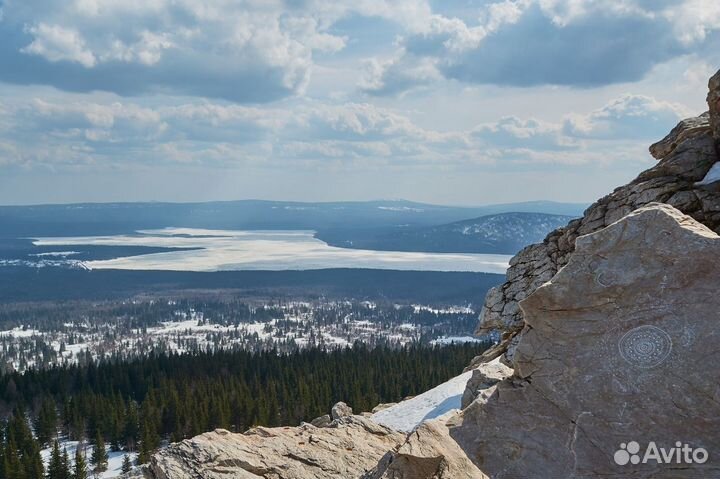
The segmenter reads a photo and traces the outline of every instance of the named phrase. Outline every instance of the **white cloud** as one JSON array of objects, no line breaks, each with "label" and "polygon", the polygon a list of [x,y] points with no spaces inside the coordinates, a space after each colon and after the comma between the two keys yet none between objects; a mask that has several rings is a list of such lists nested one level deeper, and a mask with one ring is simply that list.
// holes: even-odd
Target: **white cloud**
[{"label": "white cloud", "polygon": [[561,126],[557,124],[530,119],[525,120],[515,117],[505,117],[496,122],[479,125],[473,129],[471,133],[474,138],[492,147],[537,149],[538,150],[553,150],[579,147],[572,139],[563,135]]},{"label": "white cloud", "polygon": [[[441,77],[472,83],[522,86],[552,85],[596,86],[639,80],[657,65],[696,51],[700,47],[708,46],[720,28],[720,3],[696,0],[506,0],[477,7],[477,18],[457,18],[435,14],[427,17],[424,25],[406,31],[392,60],[370,59],[370,72],[359,85],[362,90],[378,94],[396,95]],[[421,66],[423,70],[437,72],[436,76],[403,74]]]},{"label": "white cloud", "polygon": [[642,95],[625,95],[586,115],[569,115],[564,122],[564,131],[569,135],[588,138],[605,138],[616,139],[623,138],[646,139],[660,138],[679,120],[691,114],[681,106]]},{"label": "white cloud", "polygon": [[[263,102],[303,93],[309,81],[317,54],[336,54],[346,47],[348,37],[333,33],[332,27],[340,20],[357,16],[384,18],[410,30],[422,28],[433,15],[427,1],[342,0],[331,2],[310,0],[305,2],[208,0],[204,2],[189,0],[130,0],[121,2],[106,0],[73,0],[71,5],[44,0],[7,0],[4,5],[6,21],[0,24],[0,38],[7,38],[11,42],[6,49],[0,49],[0,61],[18,67],[0,77],[14,82],[45,83],[73,91],[107,90],[125,95],[164,92],[207,97],[217,97],[239,102]],[[55,63],[64,60],[82,68],[78,70],[69,65],[30,65],[22,54]],[[26,36],[17,34],[24,29]]]},{"label": "white cloud", "polygon": [[698,0],[687,0],[671,6],[661,12],[666,19],[673,24],[675,33],[683,43],[690,45],[705,40],[708,35],[712,32],[720,29],[720,3],[716,1]]},{"label": "white cloud", "polygon": [[[598,155],[612,163],[614,150],[625,162],[629,145],[643,145],[633,151],[643,150],[650,139],[660,136],[673,127],[683,109],[676,105],[645,96],[625,95],[588,114],[574,114],[554,122],[508,116],[464,130],[440,131],[421,127],[401,113],[367,103],[302,102],[291,107],[253,107],[204,101],[176,105],[144,106],[137,103],[116,101],[105,103],[80,101],[59,103],[39,99],[0,109],[0,123],[6,127],[0,138],[5,145],[3,162],[20,162],[19,155],[8,151],[24,151],[22,162],[35,164],[90,163],[96,164],[139,163],[155,164],[168,162],[214,166],[250,163],[268,168],[281,167],[299,168],[333,162],[335,166],[381,168],[404,165],[410,168],[423,168],[429,165],[439,168],[462,168],[484,164],[506,169],[516,165],[581,165]],[[647,155],[641,154],[636,161],[644,161]],[[52,151],[64,152],[53,156]]]},{"label": "white cloud", "polygon": [[86,46],[85,41],[80,33],[76,30],[72,28],[67,28],[57,25],[49,25],[44,23],[40,23],[36,25],[28,28],[26,31],[34,37],[33,41],[20,51],[26,53],[41,56],[52,62],[65,61],[77,62],[87,68],[94,67],[97,61],[95,55]]}]

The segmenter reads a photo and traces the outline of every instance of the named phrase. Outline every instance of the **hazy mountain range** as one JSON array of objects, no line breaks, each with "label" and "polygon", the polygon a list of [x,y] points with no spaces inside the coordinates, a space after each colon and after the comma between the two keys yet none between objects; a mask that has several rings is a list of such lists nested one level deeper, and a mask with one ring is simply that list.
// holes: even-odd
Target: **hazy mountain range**
[{"label": "hazy mountain range", "polygon": [[404,251],[447,252],[513,254],[529,244],[540,242],[551,231],[568,223],[574,216],[541,213],[511,212],[491,215],[430,227],[398,227],[388,230],[367,231],[362,233],[345,232],[349,237],[342,240],[340,236],[328,237],[321,232],[318,236],[332,244],[346,247],[377,250]]},{"label": "hazy mountain range", "polygon": [[437,226],[483,216],[512,212],[539,213],[573,216],[579,216],[587,205],[541,201],[471,207],[441,206],[398,200],[354,202],[310,203],[250,200],[226,202],[186,203],[98,203],[56,205],[0,206],[0,237],[9,238],[40,236],[67,236],[134,233],[136,230],[169,227],[224,229],[294,229],[315,230],[322,239],[340,237],[348,231],[372,230],[376,229]]}]

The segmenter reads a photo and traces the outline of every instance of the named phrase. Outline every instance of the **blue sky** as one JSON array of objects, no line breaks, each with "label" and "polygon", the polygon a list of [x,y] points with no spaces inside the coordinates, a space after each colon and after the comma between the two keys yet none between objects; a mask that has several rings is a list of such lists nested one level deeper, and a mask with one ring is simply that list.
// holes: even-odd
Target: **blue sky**
[{"label": "blue sky", "polygon": [[479,204],[531,200],[593,201],[653,164],[646,147],[664,135],[681,118],[703,112],[707,78],[720,67],[720,2],[713,0],[586,0],[446,1],[179,0],[0,0],[0,204],[59,202],[160,200],[195,201],[252,198],[319,201],[400,198],[444,204]]}]

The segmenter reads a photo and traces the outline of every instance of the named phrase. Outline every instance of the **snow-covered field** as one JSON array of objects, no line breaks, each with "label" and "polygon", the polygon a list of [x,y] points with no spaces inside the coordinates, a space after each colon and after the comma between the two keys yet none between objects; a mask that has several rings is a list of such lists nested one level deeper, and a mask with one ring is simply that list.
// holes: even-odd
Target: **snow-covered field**
[{"label": "snow-covered field", "polygon": [[[211,350],[281,351],[288,352],[301,348],[316,347],[331,349],[346,347],[358,342],[371,346],[379,345],[400,346],[420,341],[440,346],[475,341],[491,341],[488,337],[478,339],[463,335],[462,322],[475,317],[475,312],[466,306],[431,307],[424,305],[388,305],[381,307],[366,301],[358,302],[321,300],[312,302],[294,301],[257,302],[252,308],[259,319],[232,319],[232,312],[220,313],[210,305],[209,313],[186,306],[181,308],[172,300],[159,302],[161,314],[146,326],[138,327],[135,316],[127,313],[127,309],[141,311],[155,303],[153,299],[146,303],[131,301],[121,302],[116,305],[122,313],[100,312],[100,317],[85,318],[82,312],[58,325],[39,329],[25,326],[0,331],[0,364],[9,370],[24,371],[30,368],[81,363],[104,358],[128,359],[156,352],[184,353]],[[428,320],[427,311],[437,315],[433,322]],[[272,316],[261,311],[273,311]]]},{"label": "snow-covered field", "polygon": [[430,340],[430,344],[435,345],[441,345],[460,344],[472,342],[481,342],[484,340],[479,338],[470,336],[444,336],[431,341]]},{"label": "snow-covered field", "polygon": [[[122,472],[122,465],[124,457],[127,454],[130,458],[132,464],[134,464],[137,457],[137,453],[133,452],[126,453],[121,451],[110,451],[108,448],[108,469],[98,476],[89,471],[88,477],[97,477],[105,479],[118,477]],[[60,440],[60,450],[66,449],[71,463],[74,464],[75,453],[78,446],[78,441]],[[49,447],[41,450],[41,456],[46,468],[53,448]],[[88,468],[90,468],[90,460],[93,450],[92,446],[85,445],[85,455]]]},{"label": "snow-covered field", "polygon": [[489,273],[504,273],[509,264],[510,255],[425,253],[358,250],[333,247],[313,237],[313,231],[239,231],[209,230],[186,228],[165,228],[167,229],[141,231],[136,235],[36,238],[34,244],[40,246],[56,246],[60,247],[89,245],[199,248],[194,250],[157,253],[105,260],[83,262],[85,266],[92,269],[159,270],[188,271],[259,270],[301,270],[335,268],[365,268],[403,270],[482,272]]}]

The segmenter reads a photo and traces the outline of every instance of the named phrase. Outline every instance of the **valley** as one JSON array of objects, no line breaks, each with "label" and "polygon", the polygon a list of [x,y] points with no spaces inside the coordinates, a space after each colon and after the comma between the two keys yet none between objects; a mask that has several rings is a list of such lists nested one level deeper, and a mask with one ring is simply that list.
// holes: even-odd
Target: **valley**
[{"label": "valley", "polygon": [[372,348],[378,347],[399,348],[412,344],[441,346],[471,342],[489,345],[497,339],[492,336],[472,337],[477,320],[477,311],[469,305],[442,306],[349,300],[314,300],[310,301],[276,300],[244,302],[228,298],[222,300],[189,298],[147,299],[95,302],[80,301],[51,307],[40,304],[0,305],[0,370],[4,373],[71,365],[86,365],[102,361],[124,361],[160,354],[193,354],[216,351],[274,352],[285,355],[306,348],[326,350],[340,349],[359,344]]}]

